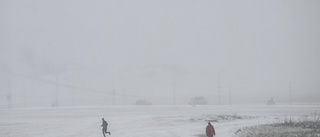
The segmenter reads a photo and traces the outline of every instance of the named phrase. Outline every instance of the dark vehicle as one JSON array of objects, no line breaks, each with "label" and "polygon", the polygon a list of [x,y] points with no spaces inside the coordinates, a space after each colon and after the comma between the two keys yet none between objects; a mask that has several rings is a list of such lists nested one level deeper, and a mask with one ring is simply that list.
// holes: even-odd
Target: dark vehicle
[{"label": "dark vehicle", "polygon": [[137,100],[136,103],[136,105],[152,105],[152,103],[146,100],[142,99],[141,100]]},{"label": "dark vehicle", "polygon": [[274,105],[275,103],[275,102],[272,97],[271,99],[267,101],[267,105]]},{"label": "dark vehicle", "polygon": [[206,105],[208,103],[206,98],[202,96],[200,96],[192,98],[189,102],[190,105]]}]

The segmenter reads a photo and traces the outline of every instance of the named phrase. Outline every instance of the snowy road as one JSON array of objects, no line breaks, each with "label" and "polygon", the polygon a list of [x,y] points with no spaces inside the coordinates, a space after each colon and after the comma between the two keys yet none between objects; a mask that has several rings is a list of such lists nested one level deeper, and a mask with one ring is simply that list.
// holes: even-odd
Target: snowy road
[{"label": "snowy road", "polygon": [[210,116],[223,115],[232,115],[247,116],[249,118],[232,120],[226,120],[213,123],[218,137],[229,137],[234,136],[235,131],[242,127],[275,122],[279,118],[291,115],[305,115],[316,111],[320,111],[320,106],[312,105],[314,106],[199,106],[195,107],[187,106],[136,106],[116,107],[64,108],[49,108],[27,109],[14,109],[10,110],[4,109],[0,110],[0,136],[9,137],[61,137],[102,137],[101,130],[101,118],[104,117],[109,124],[108,130],[112,132],[111,136],[120,137],[172,137],[204,137],[206,122]]}]

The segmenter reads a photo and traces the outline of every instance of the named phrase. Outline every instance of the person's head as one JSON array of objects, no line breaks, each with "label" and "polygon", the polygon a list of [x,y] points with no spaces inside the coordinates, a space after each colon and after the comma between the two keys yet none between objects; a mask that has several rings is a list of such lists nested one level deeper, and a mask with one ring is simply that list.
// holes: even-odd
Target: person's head
[{"label": "person's head", "polygon": [[104,121],[104,118],[102,118],[102,121]]},{"label": "person's head", "polygon": [[210,121],[209,123],[208,121],[208,125],[211,125]]}]

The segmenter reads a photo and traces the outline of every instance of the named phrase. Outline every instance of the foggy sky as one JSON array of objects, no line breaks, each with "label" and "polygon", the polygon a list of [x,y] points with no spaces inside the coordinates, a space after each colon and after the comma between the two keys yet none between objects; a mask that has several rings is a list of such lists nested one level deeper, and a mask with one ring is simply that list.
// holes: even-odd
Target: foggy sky
[{"label": "foggy sky", "polygon": [[[88,1],[68,1],[60,0],[52,1],[32,0],[28,1],[20,0],[0,0],[0,92],[1,108],[7,105],[6,95],[11,87],[12,103],[17,106],[21,106],[23,100],[29,104],[44,104],[48,105],[55,101],[56,95],[56,82],[60,83],[59,90],[59,101],[62,106],[71,104],[72,93],[76,93],[77,104],[85,105],[90,104],[108,105],[112,104],[112,89],[116,91],[116,104],[131,104],[137,99],[143,98],[150,100],[155,104],[172,104],[175,93],[177,104],[186,104],[191,97],[198,96],[204,96],[209,100],[209,104],[218,104],[218,90],[220,78],[221,104],[229,104],[229,96],[231,91],[232,104],[265,103],[267,99],[273,97],[280,103],[288,104],[289,100],[290,83],[294,103],[305,102],[313,102],[320,97],[320,2],[316,0],[301,1],[297,0],[246,1],[215,1],[211,0],[199,1],[187,0],[163,1],[131,0],[117,1],[100,0]],[[124,103],[122,94],[127,96]]]}]

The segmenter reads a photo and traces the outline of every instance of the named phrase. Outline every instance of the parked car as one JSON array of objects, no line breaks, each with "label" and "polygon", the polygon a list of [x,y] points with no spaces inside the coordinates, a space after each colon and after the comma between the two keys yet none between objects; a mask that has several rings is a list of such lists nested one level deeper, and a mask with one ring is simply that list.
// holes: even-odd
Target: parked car
[{"label": "parked car", "polygon": [[152,103],[144,99],[141,99],[136,101],[136,105],[152,105]]},{"label": "parked car", "polygon": [[267,105],[274,105],[275,103],[275,102],[272,97],[271,99],[267,101]]},{"label": "parked car", "polygon": [[190,105],[206,105],[208,102],[206,98],[202,96],[200,96],[192,98],[189,102]]}]

